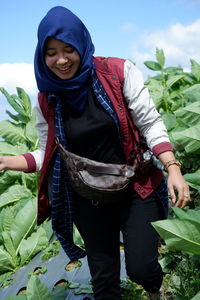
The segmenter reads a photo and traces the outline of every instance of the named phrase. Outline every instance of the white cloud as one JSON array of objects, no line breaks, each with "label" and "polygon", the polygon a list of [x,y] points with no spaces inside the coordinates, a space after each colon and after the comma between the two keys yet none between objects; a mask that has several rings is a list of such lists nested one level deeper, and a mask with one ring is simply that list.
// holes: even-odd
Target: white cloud
[{"label": "white cloud", "polygon": [[[11,94],[15,93],[16,95],[16,87],[20,87],[24,89],[25,91],[30,97],[34,106],[35,102],[35,98],[36,100],[38,90],[37,89],[34,73],[34,69],[32,64],[22,63],[2,63],[4,64],[0,64],[0,87],[1,87],[5,88],[8,93]],[[7,116],[5,112],[7,110],[13,111],[12,110],[10,106],[4,96],[0,93],[0,120],[7,119]]]},{"label": "white cloud", "polygon": [[0,86],[3,87],[12,93],[16,91],[16,87],[20,87],[24,89],[27,93],[31,95],[35,95],[37,91],[37,90],[34,73],[34,69],[32,64],[24,63],[2,63],[4,64],[0,64]]},{"label": "white cloud", "polygon": [[166,59],[166,66],[176,66],[180,65],[186,69],[190,68],[190,59],[195,59],[198,63],[200,60],[200,51],[199,53],[200,45],[200,18],[193,23],[185,26],[179,23],[173,25],[168,28],[159,31],[146,33],[140,36],[138,40],[134,42],[132,46],[131,57],[134,61],[136,61],[138,66],[142,66],[145,60],[155,60],[155,52],[156,48],[162,48],[164,51]]}]

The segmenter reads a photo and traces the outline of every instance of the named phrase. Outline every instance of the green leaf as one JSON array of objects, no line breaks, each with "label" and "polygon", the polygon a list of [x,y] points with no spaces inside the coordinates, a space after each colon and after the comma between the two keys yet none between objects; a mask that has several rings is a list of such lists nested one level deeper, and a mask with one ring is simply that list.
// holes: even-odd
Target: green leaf
[{"label": "green leaf", "polygon": [[49,241],[52,237],[53,235],[52,225],[51,220],[46,220],[40,225],[43,229],[44,227],[44,229],[46,233],[46,235]]},{"label": "green leaf", "polygon": [[10,231],[11,229],[12,224],[14,219],[13,207],[12,207],[9,206],[4,209],[4,214],[0,217],[2,217],[1,223],[2,221],[2,231]]},{"label": "green leaf", "polygon": [[24,134],[24,130],[19,127],[17,127],[14,125],[9,121],[8,121],[5,120],[0,122],[0,137],[1,137],[7,142],[13,145],[15,145],[19,143],[22,143],[26,141],[26,138]]},{"label": "green leaf", "polygon": [[73,233],[74,243],[80,247],[83,247],[84,249],[84,243],[82,238],[76,226],[74,225],[73,229]]},{"label": "green leaf", "polygon": [[4,240],[4,246],[9,254],[11,255],[12,259],[13,265],[17,266],[17,257],[16,253],[11,237],[10,232],[6,231],[4,231],[3,233],[2,231],[2,235]]},{"label": "green leaf", "polygon": [[197,101],[185,107],[174,112],[174,113],[178,119],[179,118],[183,124],[189,125],[190,127],[194,125],[198,125],[200,122],[200,101]]},{"label": "green leaf", "polygon": [[188,221],[190,220],[196,222],[200,224],[200,209],[198,210],[190,209],[186,210],[186,211],[177,207],[174,207],[172,208],[177,217],[182,220],[188,220]]},{"label": "green leaf", "polygon": [[144,62],[145,66],[154,71],[161,71],[162,69],[161,65],[159,63],[152,61],[146,61]]},{"label": "green leaf", "polygon": [[198,81],[200,81],[200,64],[198,64],[195,60],[191,59],[190,58],[191,65],[191,69],[192,73],[195,77],[197,80]]},{"label": "green leaf", "polygon": [[176,83],[179,81],[184,78],[184,74],[182,75],[176,75],[172,76],[167,80],[166,84],[168,88],[170,88]]},{"label": "green leaf", "polygon": [[193,85],[190,87],[186,89],[182,92],[186,98],[187,98],[189,102],[192,102],[199,101],[200,97],[200,84],[197,84]]},{"label": "green leaf", "polygon": [[17,88],[17,92],[22,104],[27,116],[29,116],[31,114],[31,110],[32,106],[31,103],[30,98],[26,92],[25,92],[23,88],[17,87],[16,90]]},{"label": "green leaf", "polygon": [[59,286],[55,287],[51,293],[52,299],[53,300],[62,300],[66,298],[66,286]]},{"label": "green leaf", "polygon": [[0,275],[0,284],[2,284],[5,280],[9,279],[11,274],[13,274],[13,272],[5,272],[5,273]]},{"label": "green leaf", "polygon": [[24,144],[16,145],[12,145],[8,143],[4,142],[0,142],[0,154],[3,155],[12,155],[10,156],[15,155],[19,155],[25,153],[29,151],[28,147]]},{"label": "green leaf", "polygon": [[186,152],[189,153],[199,153],[200,145],[200,124],[184,130],[180,132],[172,132],[172,137],[175,142],[176,140],[176,144],[180,144],[184,147]]},{"label": "green leaf", "polygon": [[19,252],[20,246],[23,241],[28,235],[29,233],[35,225],[36,221],[36,216],[37,212],[36,205],[36,199],[34,198],[28,201],[23,208],[20,209],[20,210],[15,217],[15,219],[12,225],[11,232],[13,243],[17,253]]},{"label": "green leaf", "polygon": [[184,177],[186,181],[187,181],[190,186],[198,190],[200,194],[200,170],[197,171],[193,173],[184,174]]},{"label": "green leaf", "polygon": [[163,68],[165,63],[165,57],[163,49],[160,49],[156,48],[156,58],[160,66]]},{"label": "green leaf", "polygon": [[168,220],[153,222],[152,225],[165,241],[168,249],[173,250],[177,250],[191,253],[200,255],[200,224],[191,220],[190,221],[186,220],[174,219],[170,219],[172,220]]},{"label": "green leaf", "polygon": [[15,266],[13,266],[13,263],[12,258],[8,252],[4,250],[4,249],[1,245],[0,248],[0,273],[4,273],[4,272],[9,270],[10,271],[14,270]]},{"label": "green leaf", "polygon": [[176,120],[176,116],[174,114],[168,113],[164,113],[162,116],[162,118],[168,131],[169,131],[176,127],[177,123]]},{"label": "green leaf", "polygon": [[0,208],[9,204],[11,204],[20,200],[24,198],[32,198],[32,193],[28,189],[21,185],[17,184],[16,185],[10,186],[0,197]]},{"label": "green leaf", "polygon": [[74,290],[74,294],[76,295],[83,294],[93,294],[93,292],[92,285],[90,284],[81,284],[79,287]]},{"label": "green leaf", "polygon": [[48,289],[41,281],[37,276],[31,276],[30,280],[28,281],[26,294],[27,296],[27,300],[52,300],[52,298]]},{"label": "green leaf", "polygon": [[30,260],[32,256],[33,256],[41,250],[46,246],[47,246],[48,240],[45,230],[41,227],[36,230],[38,231],[32,233],[31,236],[26,239],[23,239],[20,245],[19,252],[21,259],[21,265],[23,265]]},{"label": "green leaf", "polygon": [[20,98],[18,96],[14,95],[10,95],[4,88],[0,88],[0,92],[2,92],[2,93],[6,98],[8,102],[16,112],[17,112],[21,115],[26,116],[26,114],[23,108],[20,103]]},{"label": "green leaf", "polygon": [[[36,146],[37,144],[38,138],[37,131],[35,125],[35,111],[33,111],[33,114],[29,122],[27,122],[25,129],[25,135],[27,139],[31,142],[33,146]],[[34,149],[31,149],[31,151],[36,149],[32,148]]]},{"label": "green leaf", "polygon": [[147,85],[152,98],[153,98],[154,104],[156,105],[157,109],[160,104],[161,104],[163,96],[163,91],[164,89],[162,85],[162,82],[154,79],[151,79],[149,80]]}]

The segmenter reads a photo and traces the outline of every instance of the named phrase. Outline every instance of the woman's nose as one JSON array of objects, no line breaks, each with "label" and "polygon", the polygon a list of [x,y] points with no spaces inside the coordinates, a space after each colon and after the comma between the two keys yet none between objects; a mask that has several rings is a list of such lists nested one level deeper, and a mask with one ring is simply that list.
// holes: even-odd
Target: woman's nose
[{"label": "woman's nose", "polygon": [[66,64],[64,63],[68,62],[68,58],[66,56],[62,55],[60,56],[59,57],[57,61],[57,64]]}]

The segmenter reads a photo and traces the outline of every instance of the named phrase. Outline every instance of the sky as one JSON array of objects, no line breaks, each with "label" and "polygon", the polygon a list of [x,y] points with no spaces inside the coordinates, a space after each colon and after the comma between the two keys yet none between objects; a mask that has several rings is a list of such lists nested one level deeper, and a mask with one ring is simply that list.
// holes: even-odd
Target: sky
[{"label": "sky", "polygon": [[[113,0],[102,0],[98,1],[84,0],[36,0],[32,1],[18,0],[0,0],[0,87],[4,87],[10,94],[16,93],[16,87],[22,87],[30,96],[34,106],[38,91],[34,76],[34,70],[33,66],[34,54],[37,42],[37,29],[41,20],[52,7],[60,5],[68,8],[80,18],[89,30],[95,47],[95,55],[120,57],[133,60],[138,68],[143,72],[145,78],[153,73],[144,66],[144,61],[149,60],[155,60],[155,54],[156,48],[163,48],[166,59],[166,66],[176,66],[180,65],[186,70],[190,71],[190,59],[194,59],[200,63],[200,0]],[[6,109],[12,111],[7,103],[6,99],[0,93],[0,121],[7,118]]]}]

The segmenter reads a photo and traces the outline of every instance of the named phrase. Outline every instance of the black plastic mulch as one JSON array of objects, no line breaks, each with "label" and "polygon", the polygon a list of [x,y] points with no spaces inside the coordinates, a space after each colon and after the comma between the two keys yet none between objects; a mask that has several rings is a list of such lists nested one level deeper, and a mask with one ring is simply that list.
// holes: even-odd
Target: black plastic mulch
[{"label": "black plastic mulch", "polygon": [[[82,284],[87,284],[91,280],[90,275],[86,257],[80,260],[82,262],[82,266],[74,269],[70,271],[66,271],[65,268],[69,260],[64,252],[61,247],[58,255],[46,261],[40,260],[41,253],[37,254],[28,265],[24,266],[13,274],[13,283],[1,290],[0,291],[0,299],[3,300],[8,296],[13,296],[17,295],[20,289],[26,286],[29,279],[28,274],[38,268],[42,268],[45,265],[47,269],[47,273],[38,275],[39,279],[49,288],[50,292],[55,285],[55,284],[61,280],[71,281]],[[66,297],[62,300],[83,300],[87,295],[90,299],[94,300],[91,294],[84,294],[76,295],[73,293],[73,289],[66,289]],[[121,278],[127,278],[126,274],[124,262],[124,253],[125,252],[121,251]]]}]

